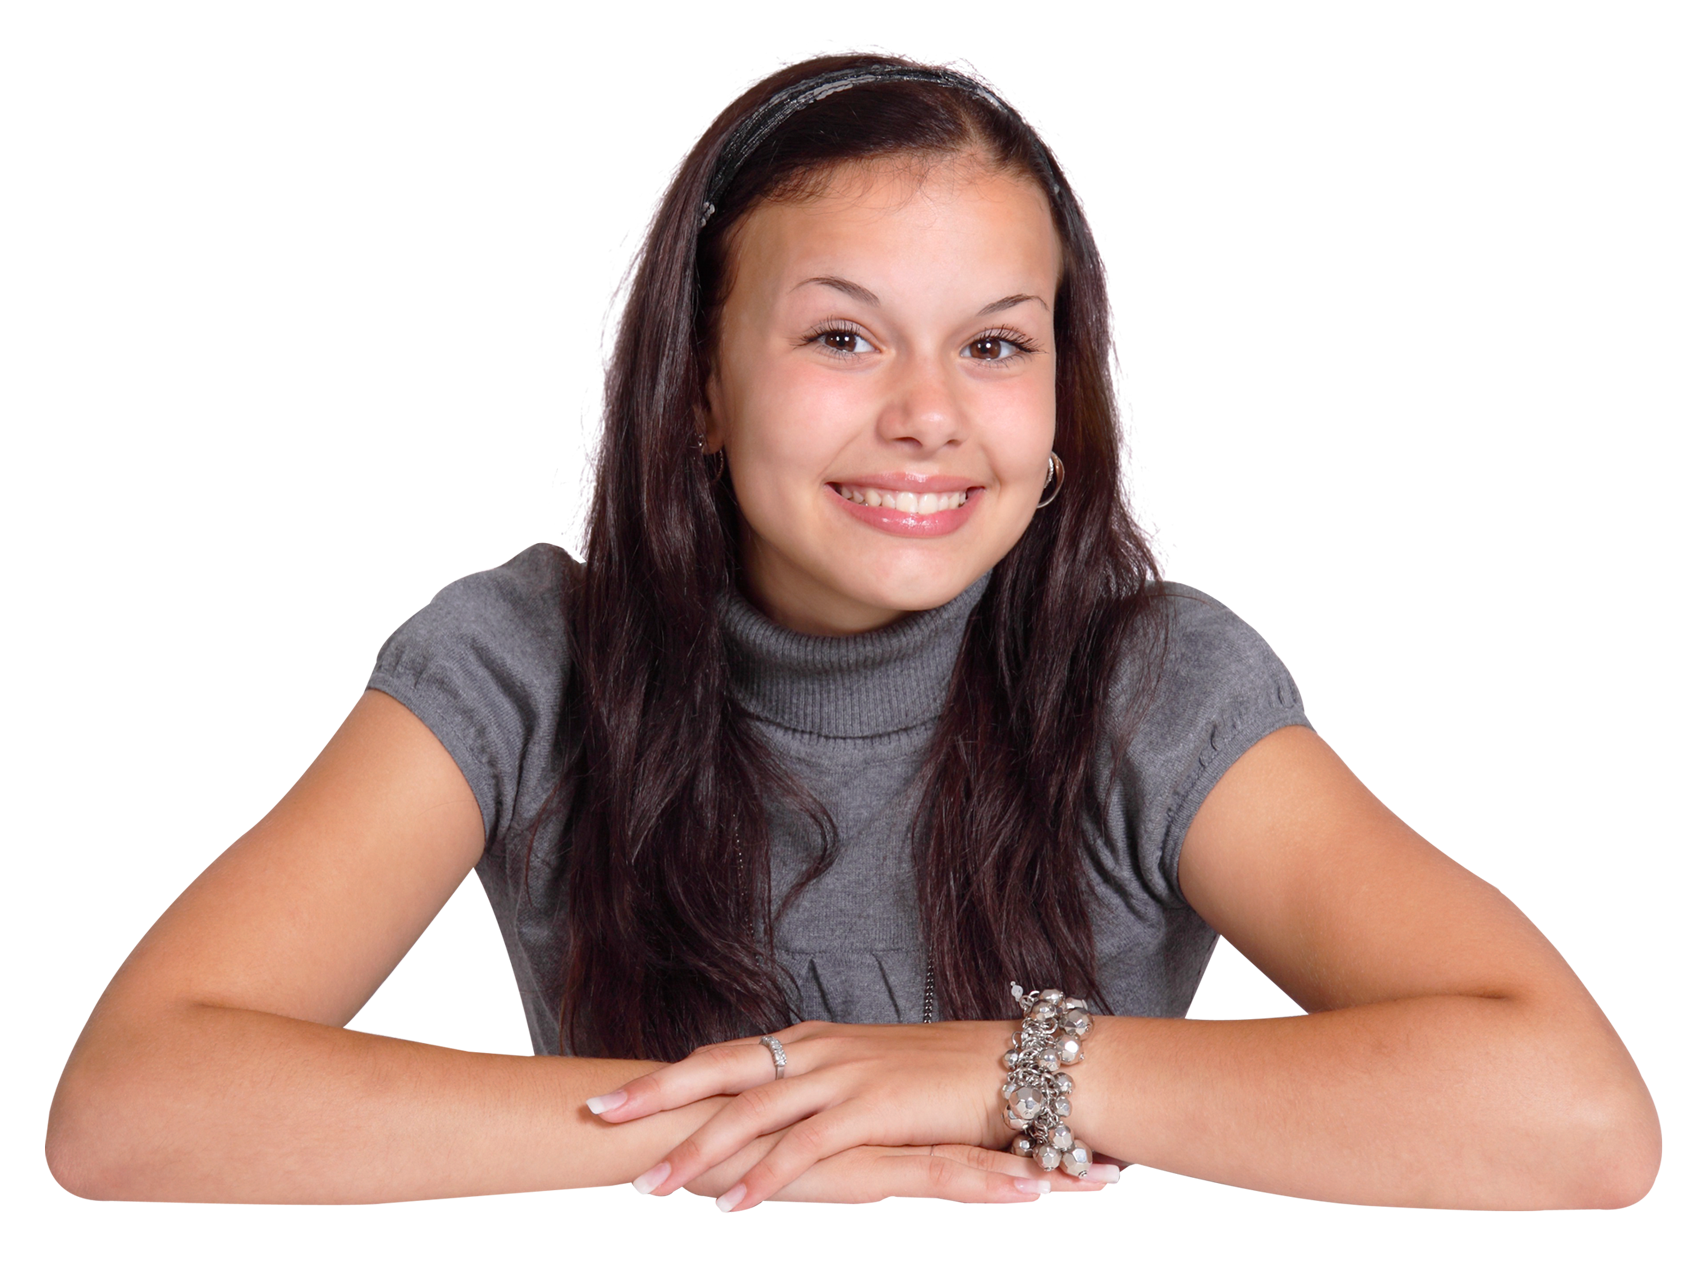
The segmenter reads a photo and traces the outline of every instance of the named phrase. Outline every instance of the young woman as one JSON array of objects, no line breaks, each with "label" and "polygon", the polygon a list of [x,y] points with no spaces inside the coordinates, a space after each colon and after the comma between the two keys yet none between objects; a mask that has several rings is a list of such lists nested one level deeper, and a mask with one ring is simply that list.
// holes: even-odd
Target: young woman
[{"label": "young woman", "polygon": [[[91,1197],[281,1201],[415,1198],[634,1181],[641,1192],[705,1191],[730,1211],[776,1197],[833,1200],[916,1194],[999,1202],[1104,1186],[1130,1161],[1293,1195],[1401,1205],[1622,1206],[1644,1195],[1660,1160],[1657,1115],[1630,1057],[1566,963],[1505,898],[1433,849],[1375,800],[1306,724],[1295,684],[1258,636],[1210,597],[1159,580],[1120,491],[1105,285],[1086,222],[1054,158],[1014,111],[977,81],[945,70],[859,55],[802,63],[761,82],[723,112],[682,165],[645,241],[612,367],[585,561],[544,546],[451,586],[384,645],[369,691],[297,786],[169,909],[117,974],[70,1057],[49,1123],[49,1163],[66,1188]],[[473,866],[496,905],[539,1054],[531,1059],[469,1054],[343,1030]],[[1290,1019],[1205,1023],[1183,1017],[1220,932],[1308,1010]]]}]

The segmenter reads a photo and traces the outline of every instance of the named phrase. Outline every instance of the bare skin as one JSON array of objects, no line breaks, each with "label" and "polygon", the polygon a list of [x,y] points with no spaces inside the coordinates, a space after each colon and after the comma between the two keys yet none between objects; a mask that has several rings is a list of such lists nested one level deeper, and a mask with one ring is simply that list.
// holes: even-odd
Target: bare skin
[{"label": "bare skin", "polygon": [[[369,693],[288,797],[183,893],[122,966],[73,1049],[49,1118],[48,1162],[64,1187],[87,1197],[248,1201],[372,1201],[580,1186],[638,1179],[659,1194],[685,1186],[741,1210],[772,1197],[857,1201],[902,1193],[1013,1202],[1036,1197],[1032,1166],[986,1148],[1005,1143],[996,1090],[1008,1021],[907,1027],[805,1025],[785,1034],[793,1071],[775,1084],[767,1051],[746,1041],[702,1051],[677,1064],[478,1055],[343,1030],[478,860],[485,830],[467,781],[431,732],[398,702]],[[1313,733],[1287,728],[1264,739],[1225,773],[1190,826],[1180,868],[1187,900],[1308,1011],[1307,1017],[1238,1022],[1100,1018],[1078,1080],[1077,1132],[1102,1153],[1211,1179],[1302,1196],[1391,1204],[1501,1207],[1626,1205],[1646,1193],[1659,1166],[1658,1117],[1629,1055],[1562,958],[1506,899],[1423,841],[1379,803]],[[919,179],[908,167],[849,171],[815,202],[761,207],[744,226],[710,402],[710,445],[725,448],[742,507],[751,598],[781,624],[822,635],[855,633],[952,598],[1007,550],[1035,511],[1055,419],[1050,317],[1060,255],[1042,201],[1030,186],[965,159]],[[971,482],[981,500],[963,528],[934,540],[878,531],[833,500],[835,482],[892,471]],[[1055,1188],[1102,1188],[1052,1174]]]}]

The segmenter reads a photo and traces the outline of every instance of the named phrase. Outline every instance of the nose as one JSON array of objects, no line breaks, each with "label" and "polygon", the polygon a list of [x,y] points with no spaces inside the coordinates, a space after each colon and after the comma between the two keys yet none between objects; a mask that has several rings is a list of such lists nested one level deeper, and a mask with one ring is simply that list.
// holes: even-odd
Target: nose
[{"label": "nose", "polygon": [[880,439],[903,449],[910,459],[926,459],[963,441],[970,421],[965,400],[958,395],[959,385],[953,373],[924,357],[912,357],[891,380],[891,390],[882,405],[876,428]]}]

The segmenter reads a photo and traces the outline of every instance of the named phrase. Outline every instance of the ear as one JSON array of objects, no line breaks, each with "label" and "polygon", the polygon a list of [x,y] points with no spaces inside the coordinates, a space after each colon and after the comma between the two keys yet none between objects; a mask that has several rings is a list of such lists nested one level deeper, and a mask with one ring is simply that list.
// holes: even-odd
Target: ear
[{"label": "ear", "polygon": [[703,401],[699,406],[700,414],[699,418],[700,430],[703,436],[703,452],[706,454],[721,450],[725,442],[723,393],[717,372],[712,370],[704,384]]}]

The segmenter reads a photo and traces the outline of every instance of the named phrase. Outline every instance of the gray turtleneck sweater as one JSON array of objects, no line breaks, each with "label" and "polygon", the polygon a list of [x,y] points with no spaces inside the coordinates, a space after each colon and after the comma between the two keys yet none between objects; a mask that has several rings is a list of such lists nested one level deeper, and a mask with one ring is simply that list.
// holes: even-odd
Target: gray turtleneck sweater
[{"label": "gray turtleneck sweater", "polygon": [[[862,1022],[920,1021],[924,971],[908,839],[914,775],[941,709],[969,612],[985,588],[984,578],[951,602],[868,634],[839,638],[806,636],[778,627],[741,599],[733,599],[726,620],[737,692],[773,749],[830,812],[841,842],[837,861],[793,903],[774,931],[781,961],[791,978],[798,1019]],[[540,832],[528,866],[530,824],[556,780],[565,673],[562,594],[578,564],[556,547],[539,544],[500,567],[452,583],[385,643],[369,685],[403,702],[436,734],[464,773],[483,813],[488,845],[478,868],[510,953],[537,1053],[558,1053],[562,960],[559,832]],[[1284,667],[1258,635],[1223,606],[1191,588],[1168,584],[1163,606],[1170,627],[1156,687],[1125,751],[1100,751],[1101,774],[1114,776],[1102,829],[1093,828],[1087,875],[1094,906],[1093,924],[1102,987],[1116,1014],[1184,1016],[1215,943],[1215,932],[1187,905],[1178,886],[1178,855],[1195,811],[1225,770],[1258,739],[1283,726],[1306,723],[1298,691]],[[787,812],[773,816],[773,889],[786,891],[814,854],[819,836]],[[1112,705],[1131,695],[1125,684],[1112,692]]]}]

